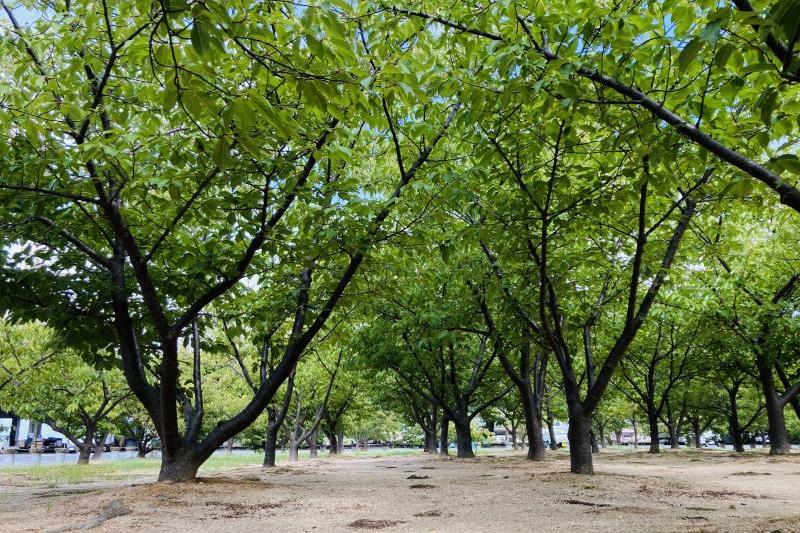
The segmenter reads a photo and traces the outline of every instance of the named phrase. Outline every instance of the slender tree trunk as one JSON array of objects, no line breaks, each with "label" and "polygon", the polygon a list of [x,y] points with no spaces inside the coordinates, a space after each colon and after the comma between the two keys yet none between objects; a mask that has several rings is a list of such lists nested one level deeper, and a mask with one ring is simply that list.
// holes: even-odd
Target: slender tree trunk
[{"label": "slender tree trunk", "polygon": [[276,458],[277,440],[279,427],[275,427],[271,424],[269,424],[266,432],[264,444],[264,454],[263,467],[274,467],[276,464]]},{"label": "slender tree trunk", "polygon": [[593,474],[592,441],[590,433],[591,429],[591,416],[584,415],[580,408],[572,407],[570,410],[568,436],[569,441],[570,461],[571,472],[578,474]]},{"label": "slender tree trunk", "polygon": [[337,442],[336,443],[337,449],[337,453],[341,453],[340,454],[344,452],[344,433],[342,429],[337,428],[336,435]]},{"label": "slender tree trunk", "polygon": [[739,418],[737,398],[738,386],[733,387],[728,389],[729,403],[729,415],[728,419],[729,423],[729,432],[732,438],[735,452],[740,453],[745,453]]},{"label": "slender tree trunk", "polygon": [[638,422],[637,418],[634,417],[632,420],[633,429],[634,433],[634,440],[633,447],[634,445],[634,450],[638,450]]},{"label": "slender tree trunk", "polygon": [[338,446],[336,431],[332,429],[328,431],[327,430],[326,435],[329,440],[329,455],[335,455],[339,453]]},{"label": "slender tree trunk", "polygon": [[694,435],[694,448],[701,448],[702,446],[700,439],[700,421],[699,417],[695,417],[691,419],[693,435]]},{"label": "slender tree trunk", "polygon": [[550,449],[554,451],[558,449],[558,444],[556,441],[556,436],[554,426],[554,420],[550,414],[548,413],[547,423],[549,436],[550,440]]},{"label": "slender tree trunk", "polygon": [[655,454],[660,452],[659,433],[658,417],[656,413],[655,408],[652,404],[647,404],[647,414],[650,437],[650,444],[649,453]]},{"label": "slender tree trunk", "polygon": [[438,415],[438,407],[433,406],[431,411],[429,427],[426,431],[426,453],[437,454],[437,437]]},{"label": "slender tree trunk", "polygon": [[309,453],[311,458],[318,458],[317,441],[317,429],[314,429],[308,437],[307,441],[309,448]]},{"label": "slender tree trunk", "polygon": [[759,373],[759,378],[764,396],[768,422],[768,430],[770,441],[770,455],[785,455],[790,453],[790,443],[785,421],[784,412],[784,406],[781,402],[775,386],[774,378],[771,367],[766,361],[762,354],[757,354],[756,363]]},{"label": "slender tree trunk", "polygon": [[17,447],[18,441],[17,429],[19,425],[19,416],[11,414],[11,426],[9,432],[9,447]]},{"label": "slender tree trunk", "polygon": [[[544,460],[545,452],[545,447],[541,427],[541,405],[537,407],[537,403],[532,392],[525,387],[518,386],[523,409],[524,421],[529,443],[527,459],[534,461]],[[551,432],[551,445],[552,447],[553,435]]]},{"label": "slender tree trunk", "polygon": [[472,445],[472,439],[469,421],[454,421],[455,423],[456,434],[457,456],[460,458],[473,458],[475,457]]},{"label": "slender tree trunk", "polygon": [[441,425],[440,438],[440,443],[439,454],[445,456],[449,455],[449,449],[448,451],[449,441],[449,421],[450,423],[449,415],[445,412],[442,417]]},{"label": "slender tree trunk", "polygon": [[679,438],[676,427],[677,427],[673,419],[669,418],[668,423],[669,421],[668,428],[670,440],[670,449],[679,449],[680,445],[679,444]]},{"label": "slender tree trunk", "polygon": [[517,433],[516,428],[512,426],[511,434],[512,444],[512,450],[517,450],[518,448],[517,437]]},{"label": "slender tree trunk", "polygon": [[615,440],[617,446],[621,445],[622,434],[622,430],[617,430],[613,433],[615,434]]},{"label": "slender tree trunk", "polygon": [[599,454],[600,450],[594,429],[590,427],[589,434],[590,436],[591,450],[593,454],[598,452]]}]

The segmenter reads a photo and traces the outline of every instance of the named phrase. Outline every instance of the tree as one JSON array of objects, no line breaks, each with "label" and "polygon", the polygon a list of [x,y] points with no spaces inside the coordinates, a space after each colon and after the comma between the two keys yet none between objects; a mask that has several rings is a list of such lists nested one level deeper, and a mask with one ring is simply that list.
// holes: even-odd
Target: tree
[{"label": "tree", "polygon": [[696,339],[700,324],[679,317],[680,323],[676,323],[674,315],[669,323],[664,316],[656,323],[654,322],[649,335],[641,337],[637,347],[624,359],[620,367],[621,374],[633,392],[628,397],[640,406],[646,414],[650,433],[650,453],[659,453],[660,447],[659,423],[663,420],[669,429],[672,447],[677,448],[678,431],[672,407],[675,402],[675,394],[681,388],[685,389],[686,383],[696,370],[692,360],[697,353]]},{"label": "tree", "polygon": [[[10,7],[1,3],[13,29],[3,45],[18,76],[9,86],[2,122],[2,223],[7,229],[2,246],[21,245],[26,251],[16,258],[4,254],[3,286],[4,306],[65,325],[76,315],[103,317],[113,332],[127,382],[154,422],[162,445],[161,480],[190,480],[215,449],[252,423],[270,402],[308,346],[326,324],[408,184],[428,160],[459,108],[454,98],[431,100],[423,110],[407,108],[402,71],[387,69],[397,48],[372,47],[367,60],[359,48],[382,41],[381,32],[358,27],[350,16],[363,7],[321,5],[293,12],[259,4],[230,10],[224,3],[152,3],[104,2],[100,11],[88,0],[51,8],[44,3],[33,10],[53,14],[37,24],[48,31],[31,31],[17,22]],[[193,386],[194,402],[182,402],[178,344],[205,310],[254,273],[253,262],[280,263],[295,272],[290,285],[269,284],[269,270],[258,271],[272,298],[294,295],[294,317],[280,362],[249,403],[204,434],[199,379]],[[405,59],[429,67],[425,39],[411,43],[398,34]],[[321,196],[338,198],[334,207],[314,203]]]},{"label": "tree", "polygon": [[93,449],[104,446],[106,437],[113,427],[113,419],[120,404],[131,396],[116,361],[105,361],[100,368],[86,362],[81,355],[59,345],[55,333],[40,323],[12,325],[3,320],[2,327],[6,337],[0,343],[0,358],[12,384],[0,390],[0,404],[23,417],[43,421],[72,442],[78,450],[78,464],[87,464]]}]

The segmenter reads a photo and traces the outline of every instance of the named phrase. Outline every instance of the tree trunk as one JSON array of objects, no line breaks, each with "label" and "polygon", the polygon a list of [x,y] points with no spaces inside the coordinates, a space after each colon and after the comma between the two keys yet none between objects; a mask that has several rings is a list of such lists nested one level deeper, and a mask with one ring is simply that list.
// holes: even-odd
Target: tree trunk
[{"label": "tree trunk", "polygon": [[276,457],[277,441],[279,426],[269,423],[265,437],[264,448],[264,454],[263,467],[274,467],[276,464]]},{"label": "tree trunk", "polygon": [[79,446],[78,447],[78,464],[89,464],[91,453],[91,446],[92,446],[90,441],[86,441]]},{"label": "tree trunk", "polygon": [[341,453],[340,454],[344,452],[344,433],[342,429],[337,429],[336,434],[336,439],[337,453]]},{"label": "tree trunk", "polygon": [[317,441],[317,429],[314,429],[308,437],[307,441],[309,448],[310,458],[318,458]]},{"label": "tree trunk", "polygon": [[637,418],[633,418],[632,421],[633,428],[634,434],[634,450],[638,450],[638,422]]},{"label": "tree trunk", "polygon": [[[545,452],[545,447],[541,427],[541,405],[537,407],[537,403],[532,392],[521,386],[518,386],[522,403],[525,426],[528,437],[529,444],[527,458],[528,460],[537,461],[544,460]],[[551,431],[551,448],[553,440],[553,434]]]},{"label": "tree trunk", "polygon": [[591,449],[592,454],[601,452],[600,451],[600,450],[594,429],[590,426],[589,433],[590,437]]},{"label": "tree trunk", "polygon": [[647,414],[650,437],[650,444],[649,453],[655,454],[660,452],[658,418],[654,406],[648,404],[647,409]]},{"label": "tree trunk", "polygon": [[294,462],[298,461],[299,457],[299,453],[298,449],[300,444],[297,439],[296,435],[290,433],[289,444],[289,454],[288,459],[290,462]]},{"label": "tree trunk", "polygon": [[756,362],[759,373],[759,379],[765,399],[765,403],[768,421],[768,430],[770,442],[770,455],[785,455],[790,453],[790,443],[785,421],[784,412],[784,406],[781,402],[775,386],[774,378],[771,367],[765,360],[762,354],[758,354],[756,358]]},{"label": "tree trunk", "polygon": [[92,459],[96,461],[101,460],[104,452],[106,439],[107,441],[108,434],[103,434],[101,438],[95,443],[95,447]]},{"label": "tree trunk", "polygon": [[448,447],[449,445],[449,415],[445,412],[442,417],[441,429],[440,434],[440,445],[439,454],[445,456],[449,455]]},{"label": "tree trunk", "polygon": [[469,421],[462,421],[458,422],[454,421],[455,423],[456,434],[457,456],[460,458],[473,458],[475,457],[472,445],[472,439]]},{"label": "tree trunk", "polygon": [[512,428],[511,432],[512,446],[512,450],[517,450],[518,448],[517,437],[517,433],[516,429],[513,425]]},{"label": "tree trunk", "polygon": [[676,429],[676,425],[672,419],[669,420],[668,428],[670,440],[670,449],[679,449],[680,445],[679,444],[679,437]]},{"label": "tree trunk", "polygon": [[[558,443],[556,442],[556,438],[554,426],[554,419],[550,415],[547,419],[548,431],[550,440],[550,449],[554,451],[558,449]],[[530,449],[529,452],[530,454]]]},{"label": "tree trunk", "polygon": [[334,455],[339,452],[338,447],[337,436],[335,430],[330,430],[325,433],[329,441],[329,454]]},{"label": "tree trunk", "polygon": [[571,472],[578,474],[593,474],[592,441],[590,434],[591,428],[591,415],[587,416],[575,408],[570,409],[568,436],[569,442],[570,460]]},{"label": "tree trunk", "polygon": [[434,406],[431,412],[428,429],[426,427],[425,445],[426,447],[425,452],[433,454],[437,453],[437,436],[438,414],[438,408]]},{"label": "tree trunk", "polygon": [[617,430],[614,432],[615,436],[615,441],[617,446],[618,446],[622,444],[622,430]]},{"label": "tree trunk", "polygon": [[702,446],[700,440],[700,421],[699,417],[694,417],[691,421],[692,425],[692,429],[694,437],[694,448],[701,448]]},{"label": "tree trunk", "polygon": [[162,448],[162,458],[158,481],[168,481],[177,482],[190,481],[194,479],[203,460],[199,459],[192,453],[184,448],[178,450],[174,455],[170,455],[166,449]]},{"label": "tree trunk", "polygon": [[742,433],[740,425],[737,400],[738,384],[733,387],[728,389],[729,401],[729,415],[728,419],[729,423],[729,432],[732,438],[735,452],[740,453],[744,453],[744,446],[742,437]]},{"label": "tree trunk", "polygon": [[141,459],[142,458],[146,458],[147,453],[150,451],[146,445],[137,445],[137,457]]}]

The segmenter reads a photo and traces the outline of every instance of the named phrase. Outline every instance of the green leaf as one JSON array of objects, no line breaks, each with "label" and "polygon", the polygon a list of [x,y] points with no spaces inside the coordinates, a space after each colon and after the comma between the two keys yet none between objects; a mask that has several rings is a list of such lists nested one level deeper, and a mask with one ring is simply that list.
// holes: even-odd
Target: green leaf
[{"label": "green leaf", "polygon": [[680,72],[685,72],[689,65],[696,60],[698,55],[705,45],[704,41],[698,38],[694,38],[686,45],[680,53],[678,59],[678,67]]},{"label": "green leaf", "polygon": [[199,55],[205,55],[209,49],[209,36],[204,26],[204,23],[199,18],[194,20],[190,36],[192,46]]},{"label": "green leaf", "polygon": [[720,31],[723,25],[724,21],[721,19],[715,19],[717,20],[710,21],[701,32],[700,39],[707,43],[712,45],[716,44],[720,37]]}]

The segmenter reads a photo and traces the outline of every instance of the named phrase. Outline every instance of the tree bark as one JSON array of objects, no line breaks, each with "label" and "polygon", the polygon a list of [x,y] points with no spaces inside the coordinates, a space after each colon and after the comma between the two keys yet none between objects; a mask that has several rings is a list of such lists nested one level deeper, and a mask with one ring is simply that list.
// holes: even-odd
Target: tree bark
[{"label": "tree bark", "polygon": [[289,454],[288,459],[290,462],[294,462],[298,461],[299,457],[299,453],[298,449],[300,444],[298,441],[296,436],[292,433],[289,438]]},{"label": "tree bark", "polygon": [[652,404],[648,403],[647,408],[647,414],[650,438],[650,442],[649,453],[656,454],[660,452],[659,433],[658,417],[656,413],[655,408]]},{"label": "tree bark", "polygon": [[193,480],[196,476],[199,468],[203,461],[197,457],[185,447],[180,447],[177,452],[173,454],[169,453],[166,449],[162,448],[162,458],[158,481],[164,481],[181,482]]},{"label": "tree bark", "polygon": [[271,420],[268,426],[265,438],[263,467],[274,467],[276,464],[276,459],[277,439],[279,430],[279,426],[277,424],[273,424]]},{"label": "tree bark", "polygon": [[99,440],[95,442],[95,447],[92,459],[96,461],[101,460],[104,452],[105,447],[105,443],[108,436],[108,434],[103,434]]},{"label": "tree bark", "polygon": [[550,449],[554,451],[558,449],[558,443],[556,442],[556,438],[554,426],[554,419],[550,416],[546,419],[550,441]]},{"label": "tree bark", "polygon": [[770,441],[770,455],[785,455],[790,453],[790,443],[785,421],[784,412],[784,406],[777,392],[771,366],[767,362],[763,354],[757,352],[756,359],[756,363],[759,374],[759,379],[765,399],[765,403],[768,421],[768,430]]},{"label": "tree bark", "polygon": [[[532,391],[526,387],[518,386],[523,409],[524,420],[529,443],[527,460],[538,461],[544,460],[545,454],[545,446],[541,426],[541,405],[538,406]],[[548,420],[549,427],[551,431],[551,448],[553,445],[554,435],[551,424],[553,420]]]},{"label": "tree bark", "polygon": [[315,428],[308,437],[307,441],[309,449],[309,453],[311,458],[318,458],[317,439],[318,430]]},{"label": "tree bark", "polygon": [[344,452],[344,433],[342,429],[337,429],[336,434],[337,443],[336,441],[337,450],[337,454],[338,452],[340,454]]},{"label": "tree bark", "polygon": [[589,434],[590,438],[591,448],[592,453],[599,453],[600,449],[598,443],[598,439],[597,441],[595,430],[590,427]]},{"label": "tree bark", "polygon": [[326,431],[326,435],[329,441],[329,455],[335,455],[339,453],[338,446],[337,436],[336,431],[331,429],[331,430]]},{"label": "tree bark", "polygon": [[449,455],[448,447],[449,445],[449,424],[450,420],[448,414],[444,412],[442,418],[440,436],[440,443],[439,454],[445,456]]},{"label": "tree bark", "polygon": [[694,437],[694,448],[701,448],[702,446],[700,439],[700,421],[699,417],[693,417],[691,420],[692,426],[692,430]]},{"label": "tree bark", "polygon": [[89,464],[91,453],[91,442],[86,442],[86,441],[79,446],[78,447],[78,464]]},{"label": "tree bark", "polygon": [[591,416],[587,416],[573,408],[570,413],[568,434],[570,454],[570,465],[572,473],[581,474],[593,474],[592,441],[590,433],[591,429]]},{"label": "tree bark", "polygon": [[454,421],[455,423],[456,434],[457,456],[460,458],[474,458],[475,456],[473,449],[471,431],[469,421]]}]

